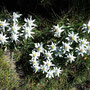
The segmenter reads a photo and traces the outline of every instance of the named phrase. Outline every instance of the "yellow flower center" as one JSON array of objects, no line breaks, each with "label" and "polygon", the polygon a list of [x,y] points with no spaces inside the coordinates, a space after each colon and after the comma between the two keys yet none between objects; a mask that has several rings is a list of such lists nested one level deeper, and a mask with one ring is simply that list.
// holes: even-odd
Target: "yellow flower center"
[{"label": "yellow flower center", "polygon": [[50,63],[47,63],[47,66],[50,66]]},{"label": "yellow flower center", "polygon": [[14,29],[16,28],[12,27],[12,31],[16,30]]},{"label": "yellow flower center", "polygon": [[90,26],[88,26],[88,29],[90,29]]},{"label": "yellow flower center", "polygon": [[0,22],[0,26],[4,26],[1,24]]},{"label": "yellow flower center", "polygon": [[87,50],[90,52],[90,49]]},{"label": "yellow flower center", "polygon": [[54,45],[52,45],[52,49],[54,49]]},{"label": "yellow flower center", "polygon": [[31,62],[34,64],[35,64],[35,61]]},{"label": "yellow flower center", "polygon": [[49,57],[48,53],[46,56]]},{"label": "yellow flower center", "polygon": [[41,49],[39,46],[38,50],[40,51]]},{"label": "yellow flower center", "polygon": [[44,71],[45,71],[45,68],[41,69]]},{"label": "yellow flower center", "polygon": [[35,72],[36,71],[39,69],[35,68]]},{"label": "yellow flower center", "polygon": [[72,40],[74,40],[74,37],[72,37]]},{"label": "yellow flower center", "polygon": [[65,49],[67,49],[67,46],[65,46]]},{"label": "yellow flower center", "polygon": [[37,54],[33,54],[34,58],[36,55]]},{"label": "yellow flower center", "polygon": [[55,73],[58,74],[58,72]]},{"label": "yellow flower center", "polygon": [[83,44],[84,44],[83,40],[82,43]]}]

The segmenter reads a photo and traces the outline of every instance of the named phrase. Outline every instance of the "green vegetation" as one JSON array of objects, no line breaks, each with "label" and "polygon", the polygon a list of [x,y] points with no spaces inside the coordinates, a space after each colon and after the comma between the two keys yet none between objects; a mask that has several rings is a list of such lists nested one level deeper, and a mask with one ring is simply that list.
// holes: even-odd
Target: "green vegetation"
[{"label": "green vegetation", "polygon": [[[39,21],[40,29],[38,30],[36,30],[36,35],[34,41],[27,39],[29,40],[25,42],[27,43],[24,43],[23,49],[20,49],[21,53],[22,51],[21,59],[19,58],[18,62],[19,62],[18,66],[21,66],[24,73],[24,79],[22,83],[23,85],[23,83],[25,84],[20,87],[20,88],[24,89],[27,90],[25,89],[38,90],[44,90],[42,89],[49,90],[56,90],[54,89],[61,90],[74,90],[71,88],[76,87],[80,90],[80,88],[84,89],[86,86],[87,84],[88,86],[90,71],[89,73],[90,63],[90,57],[85,56],[84,58],[80,58],[75,62],[73,64],[67,65],[65,66],[64,71],[62,75],[60,75],[60,78],[57,78],[57,77],[53,79],[45,79],[45,76],[39,73],[37,73],[35,74],[32,69],[29,62],[30,57],[29,54],[33,48],[34,43],[32,42],[42,42],[46,44],[48,43],[46,41],[51,39],[55,42],[58,40],[52,37],[54,36],[50,35],[50,28],[51,28],[46,22],[45,27],[42,23],[42,20],[41,23]],[[70,21],[76,29],[74,30],[78,30],[83,23],[84,22],[82,18],[80,17],[75,17],[72,19],[70,19]],[[59,20],[55,23],[61,22],[63,23],[67,22],[66,18],[64,18]],[[84,35],[84,37],[88,39],[89,40],[90,40],[89,35]],[[47,37],[48,36],[50,37]],[[29,43],[30,42],[32,43]]]},{"label": "green vegetation", "polygon": [[12,64],[11,63],[6,61],[6,57],[7,58],[4,54],[1,54],[2,53],[4,52],[0,49],[0,86],[0,90],[12,90],[12,89],[17,87],[18,85],[18,78],[16,74],[16,71],[12,69],[11,68]]},{"label": "green vegetation", "polygon": [[[66,18],[70,16],[68,15],[67,15],[63,18],[61,17],[56,20],[49,21],[44,19],[41,19],[35,16],[37,20],[37,22],[36,22],[38,26],[34,31],[35,33],[34,40],[32,39],[28,39],[23,43],[21,43],[21,47],[18,47],[18,50],[14,50],[14,59],[16,63],[16,67],[18,68],[11,68],[12,67],[12,63],[8,62],[6,58],[7,58],[4,53],[2,49],[0,49],[0,89],[3,90],[14,90],[12,89],[19,90],[74,90],[71,88],[76,87],[81,88],[84,90],[84,89],[90,80],[89,76],[90,74],[89,70],[90,66],[90,56],[85,56],[84,58],[80,58],[75,62],[67,66],[67,64],[64,68],[63,67],[64,71],[60,76],[60,78],[56,77],[53,79],[46,79],[45,76],[39,73],[34,73],[31,67],[30,62],[29,63],[30,58],[29,53],[30,55],[31,51],[34,47],[34,42],[42,42],[46,45],[47,44],[47,40],[51,40],[55,42],[57,42],[58,39],[55,39],[52,35],[50,31],[52,24],[62,23],[66,23],[67,22]],[[74,17],[70,18],[70,23],[72,23],[75,28],[75,30],[79,30],[81,27],[83,23],[83,22],[87,21],[86,16],[85,18],[77,15],[78,16],[72,16]],[[90,40],[90,35],[84,35],[84,37],[88,39],[89,42]],[[20,75],[20,70],[23,72]],[[19,74],[20,76],[18,77]],[[79,32],[81,31],[77,31]],[[18,69],[20,68],[22,69]],[[18,75],[16,74],[18,73]],[[78,90],[80,90],[79,88]],[[17,70],[17,73],[16,72]]]}]

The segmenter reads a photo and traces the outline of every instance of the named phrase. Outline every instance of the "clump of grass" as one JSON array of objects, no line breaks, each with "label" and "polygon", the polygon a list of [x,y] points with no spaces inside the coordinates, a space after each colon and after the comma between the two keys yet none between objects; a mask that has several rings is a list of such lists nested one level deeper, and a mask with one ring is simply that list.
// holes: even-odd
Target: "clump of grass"
[{"label": "clump of grass", "polygon": [[1,53],[3,53],[1,49],[0,50],[0,90],[7,90],[5,89],[10,90],[18,87],[18,79],[16,73],[16,71],[12,69],[11,68],[11,64],[6,61],[5,60],[6,57]]}]

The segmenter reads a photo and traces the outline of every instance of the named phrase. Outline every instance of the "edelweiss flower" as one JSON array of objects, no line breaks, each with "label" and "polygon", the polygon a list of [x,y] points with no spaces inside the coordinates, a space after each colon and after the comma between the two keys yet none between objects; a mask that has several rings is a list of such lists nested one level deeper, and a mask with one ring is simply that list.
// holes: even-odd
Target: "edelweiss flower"
[{"label": "edelweiss flower", "polygon": [[32,63],[34,67],[35,66],[39,65],[39,63],[36,59],[33,59],[29,60],[31,65]]},{"label": "edelweiss flower", "polygon": [[80,55],[84,56],[84,55],[86,52],[86,48],[82,45],[76,48],[76,53],[77,51],[79,56]]},{"label": "edelweiss flower", "polygon": [[20,30],[21,26],[20,28],[17,24],[13,24],[12,28],[10,28],[12,34],[13,33],[18,34],[19,33],[18,30]]},{"label": "edelweiss flower", "polygon": [[89,31],[88,30],[87,24],[83,24],[83,27],[82,28],[83,32]]},{"label": "edelweiss flower", "polygon": [[58,23],[57,25],[52,27],[55,28],[51,31],[54,31],[54,36],[57,37],[61,37],[61,33],[64,31],[63,26],[59,27]]},{"label": "edelweiss flower", "polygon": [[45,55],[48,60],[51,60],[52,58],[52,53],[49,51],[45,50]]},{"label": "edelweiss flower", "polygon": [[13,12],[13,18],[15,18],[15,19],[20,17],[22,14],[18,14],[15,12]]},{"label": "edelweiss flower", "polygon": [[43,44],[41,43],[35,43],[35,48],[36,48],[38,52],[43,52],[44,48],[43,49]]},{"label": "edelweiss flower", "polygon": [[56,44],[53,43],[53,41],[51,45],[46,45],[49,46],[50,51],[55,51],[56,49]]},{"label": "edelweiss flower", "polygon": [[0,26],[3,27],[8,27],[9,23],[6,22],[6,20],[2,21],[0,21]]},{"label": "edelweiss flower", "polygon": [[5,39],[7,39],[6,35],[0,34],[0,44],[4,44],[4,43],[8,41]]},{"label": "edelweiss flower", "polygon": [[13,13],[13,22],[16,23],[18,22],[17,18],[21,18],[19,17],[23,14],[18,14],[14,12]]},{"label": "edelweiss flower", "polygon": [[54,72],[53,70],[49,70],[46,75],[46,78],[54,78],[54,74],[53,76]]},{"label": "edelweiss flower", "polygon": [[48,67],[54,66],[54,64],[52,64],[51,60],[45,60],[47,61],[43,61],[44,65],[46,65]]},{"label": "edelweiss flower", "polygon": [[70,42],[71,42],[75,41],[77,44],[78,40],[79,37],[77,32],[77,35],[76,33],[75,35],[73,31],[70,33],[69,31],[68,37],[66,39]]},{"label": "edelweiss flower", "polygon": [[48,72],[49,68],[45,65],[41,65],[41,69],[43,73]]},{"label": "edelweiss flower", "polygon": [[64,54],[67,50],[69,53],[71,48],[72,49],[70,46],[70,43],[66,43],[62,42],[63,44]]},{"label": "edelweiss flower", "polygon": [[33,57],[31,58],[37,59],[39,59],[37,58],[41,55],[40,54],[39,52],[35,52],[33,49],[32,54],[28,54],[31,56]]},{"label": "edelweiss flower", "polygon": [[90,33],[90,19],[88,23],[89,24],[83,24],[83,29],[82,27],[83,32],[87,32]]},{"label": "edelweiss flower", "polygon": [[5,31],[5,27],[9,27],[9,23],[6,22],[6,20],[2,21],[0,21],[0,26],[3,30],[4,33]]},{"label": "edelweiss flower", "polygon": [[12,33],[11,37],[12,41],[18,41],[18,36],[19,35],[15,34]]},{"label": "edelweiss flower", "polygon": [[14,24],[17,24],[18,22],[18,17],[19,19],[22,14],[18,14],[14,12],[13,11],[12,19]]},{"label": "edelweiss flower", "polygon": [[26,22],[23,27],[24,31],[25,39],[29,38],[27,37],[32,37],[33,39],[33,36],[31,36],[35,33],[31,31],[38,25],[34,24],[35,20],[32,20],[32,16],[31,15],[29,20],[29,18],[26,19],[25,17],[24,21]]},{"label": "edelweiss flower", "polygon": [[80,44],[84,46],[86,46],[89,42],[88,43],[87,39],[83,38],[84,39],[79,39]]},{"label": "edelweiss flower", "polygon": [[35,65],[34,67],[33,65],[34,71],[35,73],[39,71],[40,70],[40,66],[39,65]]},{"label": "edelweiss flower", "polygon": [[69,52],[69,55],[67,55],[68,62],[67,60],[68,63],[70,61],[71,64],[73,60],[74,62],[76,57],[73,56],[73,52],[71,55]]},{"label": "edelweiss flower", "polygon": [[34,24],[35,20],[32,20],[32,16],[30,16],[30,20],[28,17],[27,19],[25,18],[24,20],[27,24],[27,26],[32,27],[36,27],[38,25]]},{"label": "edelweiss flower", "polygon": [[54,67],[54,72],[55,76],[58,76],[59,78],[59,76],[62,72],[62,70],[60,68]]},{"label": "edelweiss flower", "polygon": [[32,37],[33,39],[33,36],[31,36],[35,33],[31,31],[33,30],[29,27],[25,27],[24,30],[25,39],[29,38],[27,37]]}]

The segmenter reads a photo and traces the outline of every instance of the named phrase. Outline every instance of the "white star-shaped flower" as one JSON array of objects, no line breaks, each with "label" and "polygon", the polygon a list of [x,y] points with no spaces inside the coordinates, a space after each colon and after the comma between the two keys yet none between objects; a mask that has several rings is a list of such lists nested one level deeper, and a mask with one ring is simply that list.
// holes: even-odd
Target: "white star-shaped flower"
[{"label": "white star-shaped flower", "polygon": [[8,41],[5,39],[9,39],[5,36],[7,35],[0,34],[0,44],[4,44]]},{"label": "white star-shaped flower", "polygon": [[54,70],[53,68],[55,76],[58,76],[59,78],[59,76],[62,72],[62,70],[60,68],[54,67]]},{"label": "white star-shaped flower", "polygon": [[83,29],[83,33],[87,31],[88,31],[88,29],[87,24],[83,24],[82,31]]},{"label": "white star-shaped flower", "polygon": [[53,70],[49,70],[46,75],[46,78],[54,78],[54,71]]},{"label": "white star-shaped flower", "polygon": [[32,16],[29,16],[31,17],[26,19],[26,17],[24,20],[27,24],[27,26],[32,27],[36,27],[38,25],[34,24],[35,20],[32,20]]},{"label": "white star-shaped flower", "polygon": [[22,14],[18,14],[15,12],[13,12],[12,19],[15,24],[17,24],[18,20],[18,17],[19,19]]},{"label": "white star-shaped flower", "polygon": [[0,26],[3,27],[8,27],[9,23],[6,22],[6,20],[2,21],[0,21]]},{"label": "white star-shaped flower", "polygon": [[52,60],[45,60],[47,61],[43,61],[44,65],[46,65],[48,67],[54,66],[54,64],[50,61]]},{"label": "white star-shaped flower", "polygon": [[37,59],[39,58],[40,54],[40,53],[33,50],[32,49],[32,54],[29,54],[32,58]]},{"label": "white star-shaped flower", "polygon": [[13,33],[12,33],[11,37],[12,41],[18,41],[18,35]]},{"label": "white star-shaped flower", "polygon": [[86,52],[86,48],[82,45],[80,45],[80,46],[76,48],[76,52],[78,52],[78,55],[84,56],[84,55]]},{"label": "white star-shaped flower", "polygon": [[51,45],[46,45],[49,46],[50,51],[55,51],[56,49],[56,44],[53,43],[53,41]]},{"label": "white star-shaped flower", "polygon": [[31,38],[29,37],[33,38],[33,34],[34,34],[36,33],[32,32],[32,28],[28,27],[24,27],[24,32],[23,32],[26,40],[28,37]]},{"label": "white star-shaped flower", "polygon": [[5,27],[8,27],[9,29],[9,23],[6,22],[6,20],[2,21],[0,21],[0,26],[1,30],[4,30],[1,32],[5,32]]},{"label": "white star-shaped flower", "polygon": [[41,65],[41,69],[43,73],[48,72],[49,69],[50,68],[45,65]]},{"label": "white star-shaped flower", "polygon": [[83,24],[83,28],[82,29],[84,33],[86,32],[90,33],[90,19],[88,23],[89,24]]},{"label": "white star-shaped flower", "polygon": [[77,57],[73,56],[73,52],[71,55],[70,52],[67,56],[68,61],[67,62],[71,61],[69,62],[71,63],[76,60],[74,59]]},{"label": "white star-shaped flower", "polygon": [[82,38],[84,39],[79,39],[80,44],[84,46],[85,46],[90,43],[86,40],[88,39]]},{"label": "white star-shaped flower", "polygon": [[76,33],[75,35],[73,31],[70,33],[69,31],[68,36],[66,39],[70,42],[71,42],[75,41],[77,44],[78,40],[79,37],[77,32],[77,35]]},{"label": "white star-shaped flower", "polygon": [[19,19],[22,14],[18,14],[15,12],[13,12],[13,20],[16,20],[18,17]]},{"label": "white star-shaped flower", "polygon": [[21,29],[20,28],[22,27],[18,26],[18,24],[13,24],[13,26],[9,29],[11,32],[12,33],[18,34],[19,32],[17,31]]},{"label": "white star-shaped flower", "polygon": [[44,43],[35,43],[35,48],[36,48],[38,52],[43,52],[44,51],[43,44]]},{"label": "white star-shaped flower", "polygon": [[70,47],[70,43],[66,43],[62,42],[63,44],[64,54],[67,50],[67,52],[71,52],[69,51],[73,48]]},{"label": "white star-shaped flower", "polygon": [[32,63],[34,67],[35,66],[39,65],[39,62],[35,59],[31,58],[33,59],[29,60],[31,65]]},{"label": "white star-shaped flower", "polygon": [[45,56],[45,58],[49,60],[53,59],[52,58],[52,52],[45,50],[45,54],[44,52]]},{"label": "white star-shaped flower", "polygon": [[54,36],[57,37],[61,37],[61,34],[64,30],[62,25],[61,28],[58,24],[55,26],[53,26],[53,30],[52,31],[54,32]]},{"label": "white star-shaped flower", "polygon": [[39,65],[35,65],[31,67],[33,68],[35,73],[39,71],[40,71],[40,66]]}]

